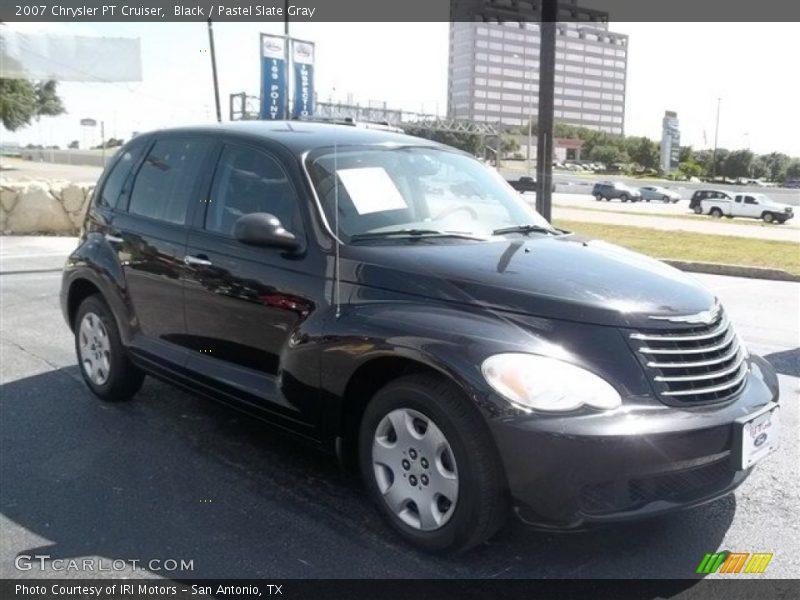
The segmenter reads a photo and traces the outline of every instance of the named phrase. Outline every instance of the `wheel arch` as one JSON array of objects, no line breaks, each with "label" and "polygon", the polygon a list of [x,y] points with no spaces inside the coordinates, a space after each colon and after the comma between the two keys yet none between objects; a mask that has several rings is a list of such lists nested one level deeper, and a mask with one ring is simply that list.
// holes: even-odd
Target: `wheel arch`
[{"label": "wheel arch", "polygon": [[84,300],[89,297],[96,294],[103,296],[101,289],[95,283],[84,277],[80,277],[75,279],[70,283],[67,294],[66,306],[68,326],[74,331],[75,323],[75,317],[79,307]]}]

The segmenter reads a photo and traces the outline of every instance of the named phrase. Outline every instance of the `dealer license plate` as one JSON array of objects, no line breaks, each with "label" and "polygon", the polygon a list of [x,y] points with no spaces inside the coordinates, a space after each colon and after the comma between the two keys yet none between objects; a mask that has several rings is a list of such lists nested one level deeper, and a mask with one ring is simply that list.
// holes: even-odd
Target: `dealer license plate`
[{"label": "dealer license plate", "polygon": [[743,470],[751,467],[757,462],[773,452],[778,448],[780,434],[779,421],[779,408],[776,406],[763,412],[746,417],[736,422],[740,426],[739,463],[739,468]]}]

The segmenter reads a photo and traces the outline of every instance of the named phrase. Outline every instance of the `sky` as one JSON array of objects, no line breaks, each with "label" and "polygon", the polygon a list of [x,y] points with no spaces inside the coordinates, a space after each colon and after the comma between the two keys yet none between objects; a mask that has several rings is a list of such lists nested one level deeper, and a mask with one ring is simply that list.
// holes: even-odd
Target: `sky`
[{"label": "sky", "polygon": [[[800,119],[797,114],[797,78],[793,73],[800,50],[800,37],[796,23],[611,23],[611,31],[629,34],[629,57],[626,96],[625,133],[661,139],[661,119],[666,109],[678,112],[682,145],[712,148],[718,97],[720,101],[719,147],[749,148],[758,153],[777,151],[800,157]],[[69,113],[41,120],[12,134],[0,128],[0,142],[67,145],[71,140],[92,141],[92,133],[79,127],[81,117],[105,121],[106,137],[130,138],[131,132],[214,120],[215,112],[206,23],[89,23],[7,24],[14,29],[76,35],[134,37],[141,39],[143,81],[127,83],[109,83],[98,81],[59,83],[59,92]],[[446,114],[448,23],[292,23],[291,35],[317,43],[316,88],[320,101],[385,101],[388,107],[421,112]],[[259,95],[258,33],[282,33],[283,23],[215,23],[214,28],[223,118],[227,119],[229,93],[242,92]]]}]

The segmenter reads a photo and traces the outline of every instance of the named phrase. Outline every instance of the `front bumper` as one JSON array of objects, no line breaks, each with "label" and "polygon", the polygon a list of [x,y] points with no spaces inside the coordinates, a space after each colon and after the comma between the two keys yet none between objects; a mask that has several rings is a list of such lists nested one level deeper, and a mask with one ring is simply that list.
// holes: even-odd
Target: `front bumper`
[{"label": "front bumper", "polygon": [[737,399],[722,406],[674,407],[652,404],[630,404],[610,413],[591,411],[571,416],[528,415],[489,422],[504,463],[508,482],[518,515],[526,522],[541,527],[563,529],[579,528],[592,524],[641,518],[701,504],[728,494],[746,479],[750,472],[737,470],[734,452],[734,421],[778,400],[777,381],[771,367],[762,359],[753,356],[748,383]]}]

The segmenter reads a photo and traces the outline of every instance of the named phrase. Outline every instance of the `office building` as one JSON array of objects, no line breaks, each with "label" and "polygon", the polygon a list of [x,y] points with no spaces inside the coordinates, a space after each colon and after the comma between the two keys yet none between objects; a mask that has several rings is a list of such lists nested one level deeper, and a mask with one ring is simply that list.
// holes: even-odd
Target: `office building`
[{"label": "office building", "polygon": [[[452,22],[450,26],[448,89],[448,113],[450,117],[515,126],[527,125],[529,119],[536,120],[538,101],[540,31],[538,22],[515,23]],[[628,36],[609,31],[607,22],[557,22],[554,102],[556,122],[578,125],[617,134],[623,134],[625,110],[625,93],[628,52]]]}]

